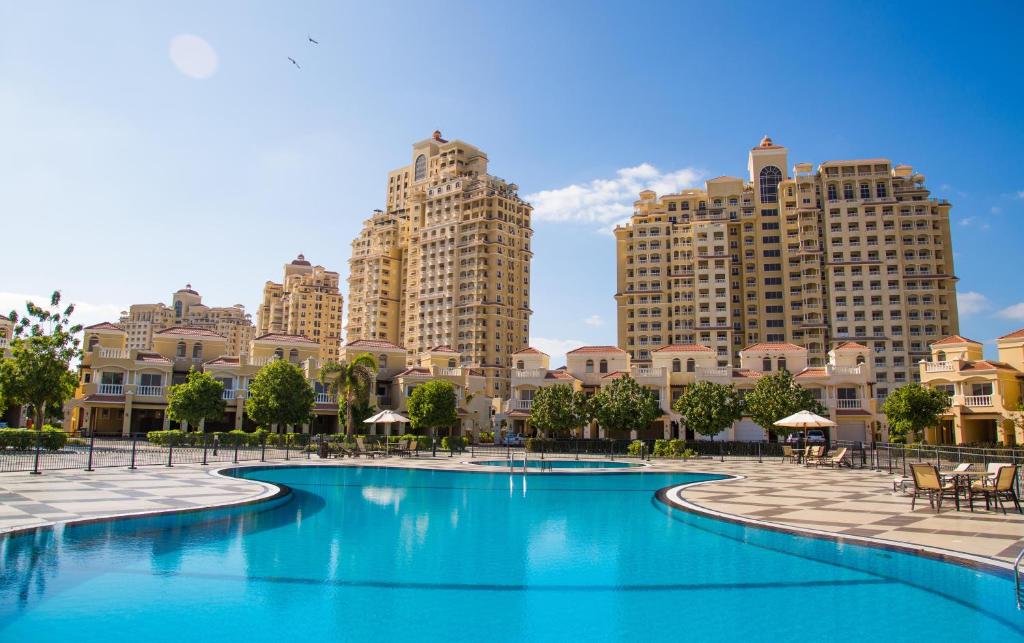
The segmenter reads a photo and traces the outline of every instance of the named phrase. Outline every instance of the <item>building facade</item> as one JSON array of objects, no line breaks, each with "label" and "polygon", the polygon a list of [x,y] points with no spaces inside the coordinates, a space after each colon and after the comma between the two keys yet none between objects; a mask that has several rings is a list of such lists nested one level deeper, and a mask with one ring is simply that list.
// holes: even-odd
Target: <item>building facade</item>
[{"label": "building facade", "polygon": [[211,307],[203,304],[200,294],[188,284],[183,288],[173,293],[170,306],[160,303],[131,305],[128,311],[122,312],[118,325],[127,333],[127,349],[149,350],[152,346],[154,334],[165,329],[178,326],[202,328],[224,336],[228,342],[228,350],[233,354],[240,354],[248,350],[249,343],[255,335],[255,328],[243,305],[239,304],[228,307]]},{"label": "building facade", "polygon": [[[869,347],[848,341],[828,352],[826,362],[820,366],[811,366],[807,348],[787,343],[757,343],[741,350],[737,368],[729,364],[722,365],[716,349],[700,344],[673,344],[653,351],[649,360],[634,361],[626,350],[611,346],[586,346],[567,353],[567,367],[550,371],[547,355],[533,348],[517,353],[517,368],[512,373],[512,395],[504,404],[498,418],[511,432],[532,434],[529,418],[533,395],[540,388],[564,383],[590,396],[616,379],[628,375],[655,394],[663,413],[652,425],[634,437],[649,439],[711,439],[694,434],[671,406],[697,380],[735,386],[741,396],[753,388],[760,377],[785,369],[824,406],[836,426],[827,430],[832,439],[866,441],[876,437],[881,428],[874,388],[874,378]],[[767,440],[769,435],[749,418],[744,418],[716,436],[715,440]],[[610,435],[595,423],[582,428],[581,438],[624,438],[635,436]]]},{"label": "building facade", "polygon": [[485,375],[488,395],[508,395],[511,355],[528,344],[530,314],[531,206],[518,196],[518,186],[488,173],[488,157],[483,151],[462,141],[442,139],[440,132],[412,146],[411,163],[388,174],[386,209],[375,211],[351,245],[347,339],[381,340],[405,347],[416,356],[436,346],[450,346],[460,354],[461,366],[477,368]]},{"label": "building facade", "polygon": [[974,444],[989,445],[1000,443],[1008,446],[1024,444],[1024,418],[1020,404],[1024,398],[1024,328],[996,339],[998,360],[984,359],[982,343],[956,335],[943,338],[931,344],[930,360],[922,360],[919,364],[921,382],[926,386],[946,391],[951,397],[951,407],[942,417],[939,428],[926,429],[924,439],[931,444]]},{"label": "building facade", "polygon": [[948,201],[931,197],[921,174],[883,158],[823,162],[815,171],[809,163],[796,163],[788,174],[788,150],[766,138],[748,154],[748,178],[720,177],[706,181],[705,186],[660,196],[649,190],[641,193],[630,222],[616,228],[618,345],[639,363],[650,363],[656,350],[670,344],[695,343],[711,348],[717,367],[739,359],[741,347],[758,343],[791,343],[807,349],[809,366],[826,366],[830,347],[851,340],[868,346],[880,396],[919,377],[915,363],[929,354],[928,342],[959,332]]},{"label": "building facade", "polygon": [[257,313],[257,327],[259,335],[280,334],[300,336],[316,342],[320,347],[319,358],[326,361],[337,361],[342,335],[343,298],[339,288],[340,278],[337,272],[327,270],[322,266],[314,266],[300,254],[297,258],[284,266],[283,282],[267,281],[264,286],[262,302]]}]

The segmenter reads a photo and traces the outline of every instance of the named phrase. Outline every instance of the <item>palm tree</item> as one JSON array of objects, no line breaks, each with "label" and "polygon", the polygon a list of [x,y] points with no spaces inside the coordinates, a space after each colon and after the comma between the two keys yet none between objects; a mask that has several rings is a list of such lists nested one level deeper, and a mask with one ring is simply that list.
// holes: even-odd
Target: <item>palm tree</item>
[{"label": "palm tree", "polygon": [[320,369],[319,378],[322,383],[345,404],[346,416],[346,435],[350,436],[353,431],[352,423],[353,417],[352,410],[354,402],[368,403],[371,390],[377,370],[377,365],[373,356],[368,353],[363,353],[347,362],[328,362]]}]

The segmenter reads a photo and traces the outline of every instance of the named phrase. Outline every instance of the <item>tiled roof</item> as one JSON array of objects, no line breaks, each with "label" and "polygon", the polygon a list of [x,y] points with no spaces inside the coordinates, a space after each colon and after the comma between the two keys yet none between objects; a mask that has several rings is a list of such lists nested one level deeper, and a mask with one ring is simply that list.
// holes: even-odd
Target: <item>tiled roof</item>
[{"label": "tiled roof", "polygon": [[835,346],[833,350],[869,350],[868,347],[860,343],[847,341]]},{"label": "tiled roof", "polygon": [[92,395],[86,395],[83,399],[84,401],[99,402],[113,402],[124,403],[124,395],[102,395],[94,394]]},{"label": "tiled roof", "polygon": [[532,347],[528,347],[515,352],[512,354],[534,354],[547,355],[547,354]]},{"label": "tiled roof", "polygon": [[410,367],[397,374],[395,377],[400,377],[406,375],[425,375],[429,376],[432,372],[428,369],[419,367]]},{"label": "tiled roof", "polygon": [[823,367],[808,367],[794,376],[798,378],[802,377],[813,378],[817,378],[826,376],[826,369]]},{"label": "tiled roof", "polygon": [[240,358],[231,356],[222,356],[210,361],[205,364],[210,365],[235,365],[240,364]]},{"label": "tiled roof", "polygon": [[671,345],[667,345],[655,350],[654,352],[713,352],[713,350],[706,346],[698,344],[675,344]]},{"label": "tiled roof", "polygon": [[368,348],[388,349],[399,350],[406,350],[402,347],[384,340],[360,339],[352,340],[344,344],[345,347]]},{"label": "tiled roof", "polygon": [[763,342],[748,346],[741,350],[746,351],[775,350],[804,350],[804,348],[791,343],[777,342]]},{"label": "tiled roof", "polygon": [[762,377],[764,373],[758,371],[748,370],[733,370],[733,377],[739,377],[752,378],[754,379]]},{"label": "tiled roof", "polygon": [[206,337],[226,339],[224,336],[204,328],[194,327],[182,327],[172,327],[159,331],[154,335],[172,335],[179,336]]},{"label": "tiled roof", "polygon": [[937,340],[931,344],[931,346],[948,344],[971,343],[980,343],[959,335],[951,335]]},{"label": "tiled roof", "polygon": [[626,351],[614,346],[583,346],[567,352],[568,354],[577,353],[586,353],[609,352],[623,353]]},{"label": "tiled roof", "polygon": [[529,417],[530,415],[529,411],[518,410],[514,410],[507,414],[511,417]]},{"label": "tiled roof", "polygon": [[625,376],[629,376],[629,373],[625,371],[614,371],[605,375],[600,379],[616,379]]},{"label": "tiled roof", "polygon": [[960,371],[973,370],[1009,370],[1016,371],[1016,368],[1006,363],[992,360],[980,360],[967,363],[961,367]]},{"label": "tiled roof", "polygon": [[256,341],[264,341],[282,343],[318,344],[318,342],[309,339],[304,336],[280,333],[268,333],[255,338]]},{"label": "tiled roof", "polygon": [[108,330],[119,331],[124,332],[124,328],[118,325],[108,322],[102,322],[90,326],[86,326],[83,330]]},{"label": "tiled roof", "polygon": [[554,371],[548,371],[545,375],[544,379],[567,380],[573,380],[577,379],[566,371],[562,370],[556,370]]},{"label": "tiled roof", "polygon": [[136,361],[145,362],[170,363],[170,360],[156,353],[145,352],[139,352],[136,356]]},{"label": "tiled roof", "polygon": [[458,353],[458,351],[454,350],[451,346],[447,345],[437,345],[429,348],[428,352],[454,353]]},{"label": "tiled roof", "polygon": [[474,376],[483,377],[485,376],[484,372],[481,369],[473,368],[468,369],[469,375]]},{"label": "tiled roof", "polygon": [[1004,339],[1024,339],[1024,328],[1023,328],[997,338],[1001,340]]}]

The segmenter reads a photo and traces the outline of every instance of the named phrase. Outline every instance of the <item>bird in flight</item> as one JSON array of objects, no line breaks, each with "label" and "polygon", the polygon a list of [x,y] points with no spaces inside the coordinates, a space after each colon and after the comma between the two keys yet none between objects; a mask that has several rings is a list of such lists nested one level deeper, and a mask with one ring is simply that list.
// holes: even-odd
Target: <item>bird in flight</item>
[{"label": "bird in flight", "polygon": [[308,41],[314,44],[318,45],[319,43],[319,42],[311,37],[312,36],[307,35]]},{"label": "bird in flight", "polygon": [[290,57],[288,57],[288,60],[299,69],[301,69],[301,67],[294,58]]}]

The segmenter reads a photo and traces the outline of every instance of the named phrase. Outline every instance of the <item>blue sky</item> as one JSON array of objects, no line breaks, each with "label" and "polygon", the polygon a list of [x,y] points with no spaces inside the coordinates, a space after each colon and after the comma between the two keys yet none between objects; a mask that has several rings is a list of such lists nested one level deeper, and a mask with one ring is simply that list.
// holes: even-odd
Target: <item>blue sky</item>
[{"label": "blue sky", "polygon": [[213,305],[244,304],[253,313],[265,280],[280,278],[281,265],[298,253],[346,275],[350,241],[371,209],[383,206],[386,171],[408,162],[410,144],[437,129],[487,150],[493,173],[518,183],[535,203],[532,340],[555,355],[577,343],[614,343],[614,243],[608,232],[643,186],[680,187],[721,174],[744,175],[747,151],[766,133],[790,149],[792,162],[883,156],[923,172],[934,194],[952,200],[956,273],[960,276],[962,334],[984,341],[1024,325],[1024,293],[1016,260],[1024,237],[1024,182],[1017,163],[1023,146],[1020,3],[846,3],[801,10],[770,3],[409,3],[53,2],[0,2],[0,195],[5,262],[0,281],[0,309],[59,287],[81,307],[83,322],[112,317],[129,303],[165,300],[188,281]]}]

